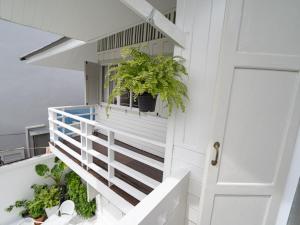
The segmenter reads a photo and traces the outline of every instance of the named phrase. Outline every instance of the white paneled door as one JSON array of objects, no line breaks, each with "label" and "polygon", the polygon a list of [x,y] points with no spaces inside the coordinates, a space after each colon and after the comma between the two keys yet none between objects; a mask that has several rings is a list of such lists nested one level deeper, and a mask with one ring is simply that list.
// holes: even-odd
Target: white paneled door
[{"label": "white paneled door", "polygon": [[[300,0],[227,0],[218,73],[217,100],[215,118],[215,126],[211,145],[209,149],[210,157],[206,173],[201,206],[201,225],[274,225],[275,223],[293,151],[299,125],[300,113],[299,75],[300,61]],[[221,1],[215,1],[216,5]]]}]

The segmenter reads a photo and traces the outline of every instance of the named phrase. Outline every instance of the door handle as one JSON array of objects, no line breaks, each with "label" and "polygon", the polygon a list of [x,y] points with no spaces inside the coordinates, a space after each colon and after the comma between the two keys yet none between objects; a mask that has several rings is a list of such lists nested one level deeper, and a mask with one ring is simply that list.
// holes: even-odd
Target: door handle
[{"label": "door handle", "polygon": [[216,151],[216,155],[214,160],[211,161],[211,165],[216,166],[218,162],[219,154],[220,143],[219,142],[215,142],[213,146],[213,147]]}]

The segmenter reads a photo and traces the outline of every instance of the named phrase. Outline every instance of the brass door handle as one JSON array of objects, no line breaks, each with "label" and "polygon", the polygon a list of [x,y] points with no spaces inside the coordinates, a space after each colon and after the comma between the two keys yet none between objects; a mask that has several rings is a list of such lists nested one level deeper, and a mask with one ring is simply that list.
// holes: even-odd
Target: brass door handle
[{"label": "brass door handle", "polygon": [[215,142],[213,146],[216,151],[216,155],[214,160],[211,161],[211,164],[214,166],[216,166],[218,162],[219,154],[220,143],[219,142]]}]

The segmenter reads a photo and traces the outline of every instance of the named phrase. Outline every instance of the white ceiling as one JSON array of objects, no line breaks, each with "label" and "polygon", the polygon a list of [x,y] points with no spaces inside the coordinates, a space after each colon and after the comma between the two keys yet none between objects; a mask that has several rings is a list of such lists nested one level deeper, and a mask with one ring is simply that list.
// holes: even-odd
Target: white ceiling
[{"label": "white ceiling", "polygon": [[[87,42],[93,41],[112,33],[119,31],[129,26],[141,22],[141,19],[133,12],[118,0],[0,0],[0,18],[13,22],[61,35]],[[153,6],[163,12],[171,9],[176,6],[176,0],[148,0]]]}]

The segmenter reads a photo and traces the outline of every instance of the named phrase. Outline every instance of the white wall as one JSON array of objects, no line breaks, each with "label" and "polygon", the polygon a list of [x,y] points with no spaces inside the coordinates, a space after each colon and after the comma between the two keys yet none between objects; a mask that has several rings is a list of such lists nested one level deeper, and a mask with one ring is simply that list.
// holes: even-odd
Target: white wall
[{"label": "white wall", "polygon": [[45,155],[33,158],[23,161],[12,164],[6,166],[0,167],[0,179],[1,183],[0,188],[0,225],[7,225],[21,218],[18,214],[18,210],[15,210],[10,213],[6,212],[5,209],[6,208],[17,200],[27,199],[32,197],[33,195],[32,189],[30,187],[34,184],[42,184],[50,181],[36,175],[35,170],[35,165],[42,163],[45,164],[52,165],[54,157],[53,155]]},{"label": "white wall", "polygon": [[25,146],[25,136],[24,132],[25,126],[40,124],[48,124],[47,119],[47,108],[51,106],[70,105],[82,104],[84,101],[84,79],[83,72],[42,67],[30,65],[20,61],[20,57],[27,54],[32,51],[42,47],[60,38],[59,36],[0,20],[0,103],[1,107],[0,118],[0,149],[8,149]]},{"label": "white wall", "polygon": [[[109,117],[107,117],[106,111],[104,106],[98,108],[96,120],[105,125],[124,131],[162,143],[165,143],[166,139],[167,125],[167,121],[166,119],[150,115],[147,115],[147,113],[143,113],[139,116],[137,112],[125,112],[124,110],[112,108],[109,112]],[[119,140],[127,143],[133,146],[164,158],[165,149],[154,145],[126,137],[116,134],[115,138]]]},{"label": "white wall", "polygon": [[[186,224],[195,225],[199,220],[200,212],[199,208],[204,166],[206,155],[206,150],[209,145],[209,140],[212,128],[212,113],[216,76],[217,60],[219,49],[221,27],[222,22],[219,29],[216,21],[211,21],[213,1],[209,0],[198,1],[196,0],[177,0],[177,25],[181,27],[188,35],[187,42],[187,47],[183,50],[175,48],[175,55],[182,55],[186,60],[186,64],[189,74],[189,78],[187,82],[190,100],[187,107],[186,113],[179,112],[169,120],[167,159],[168,173],[172,173],[181,168],[185,168],[191,170],[189,185],[188,204],[186,214]],[[219,7],[218,2],[214,2],[214,10],[218,10]],[[212,22],[216,23],[216,27],[211,27]],[[222,11],[218,16],[222,19]]]}]

